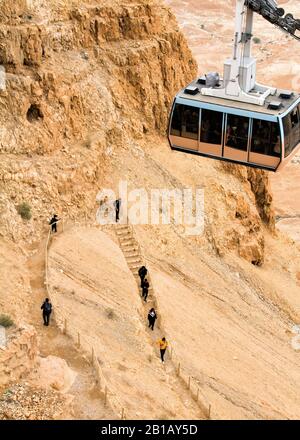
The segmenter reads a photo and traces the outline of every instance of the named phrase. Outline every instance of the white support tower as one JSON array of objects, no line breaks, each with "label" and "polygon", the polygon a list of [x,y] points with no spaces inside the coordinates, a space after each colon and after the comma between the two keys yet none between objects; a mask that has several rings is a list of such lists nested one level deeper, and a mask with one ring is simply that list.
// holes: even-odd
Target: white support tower
[{"label": "white support tower", "polygon": [[[253,25],[253,20],[254,12],[245,6],[245,0],[237,0],[236,6],[235,29],[233,55],[232,59],[226,60],[224,66],[223,87],[215,88],[202,88],[201,93],[205,95],[249,103],[263,106],[267,97],[276,93],[276,88],[262,86],[256,83],[256,59],[251,56],[251,44]],[[245,31],[243,31],[244,23],[245,21]]]}]

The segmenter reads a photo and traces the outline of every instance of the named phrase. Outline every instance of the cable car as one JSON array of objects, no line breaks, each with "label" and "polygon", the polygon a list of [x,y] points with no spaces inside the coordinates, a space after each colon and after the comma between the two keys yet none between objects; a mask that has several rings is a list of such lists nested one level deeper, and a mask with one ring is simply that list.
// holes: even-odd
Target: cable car
[{"label": "cable car", "polygon": [[[234,57],[226,61],[224,67],[224,80],[220,79],[218,74],[209,74],[194,81],[178,93],[174,100],[171,112],[168,135],[171,149],[208,157],[273,171],[277,171],[296,154],[300,147],[300,95],[294,92],[263,86],[256,83],[256,60],[250,56],[250,45],[253,20],[253,10],[246,7],[244,0],[237,0],[237,27],[235,36]],[[243,26],[244,19],[246,21],[244,31]]]},{"label": "cable car", "polygon": [[[171,114],[171,119],[169,129],[169,140],[172,149],[224,160],[275,171],[293,156],[300,147],[300,96],[296,94],[291,94],[284,91],[277,91],[276,102],[272,100],[266,100],[265,106],[259,107],[253,104],[241,103],[237,106],[235,102],[207,96],[201,94],[201,84],[197,80],[188,87],[180,92],[175,98]],[[192,89],[195,94],[190,95]]]}]

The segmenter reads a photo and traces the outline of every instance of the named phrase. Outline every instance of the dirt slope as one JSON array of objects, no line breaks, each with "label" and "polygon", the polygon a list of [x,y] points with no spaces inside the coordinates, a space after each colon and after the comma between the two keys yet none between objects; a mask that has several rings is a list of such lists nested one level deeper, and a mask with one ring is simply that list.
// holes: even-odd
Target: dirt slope
[{"label": "dirt slope", "polygon": [[70,333],[76,338],[76,332],[80,332],[82,343],[87,351],[93,346],[104,374],[108,381],[110,390],[117,398],[126,411],[127,418],[156,419],[176,418],[181,419],[195,419],[203,417],[199,408],[190,397],[187,391],[177,379],[170,364],[162,365],[157,352],[156,342],[162,335],[147,329],[137,285],[127,266],[123,255],[117,245],[97,229],[74,228],[59,237],[51,248],[49,277],[53,291],[53,300],[56,305],[56,312],[59,320],[60,314],[68,319]]},{"label": "dirt slope", "polygon": [[[292,326],[300,320],[300,302],[298,294],[297,275],[300,263],[299,250],[286,239],[263,226],[257,215],[252,218],[253,226],[258,224],[264,239],[264,262],[260,268],[238,257],[235,250],[242,239],[250,255],[255,252],[258,245],[255,234],[247,233],[251,217],[249,211],[245,227],[243,219],[235,216],[240,203],[236,193],[242,192],[246,201],[251,193],[249,182],[221,171],[221,166],[210,160],[202,166],[203,160],[170,153],[166,144],[151,146],[151,161],[145,153],[145,159],[139,170],[140,186],[146,187],[154,182],[159,186],[163,183],[171,188],[175,178],[178,186],[198,185],[205,187],[206,201],[206,233],[199,237],[185,237],[180,226],[136,226],[136,231],[150,270],[159,304],[159,309],[168,337],[183,361],[185,373],[194,377],[200,383],[205,395],[212,404],[212,417],[217,418],[299,418],[299,405],[297,384],[299,379],[298,354],[292,347]],[[99,312],[92,322],[97,322],[97,333],[92,337],[101,339],[100,347],[107,339],[106,332],[119,335],[120,331],[114,330],[103,314],[107,306],[112,307],[115,313],[122,314],[128,303],[139,301],[136,290],[122,273],[127,269],[112,268],[117,251],[97,229],[73,231],[72,235],[62,235],[52,249],[51,256],[54,260],[55,272],[52,282],[57,286],[67,286],[68,293],[56,295],[57,304],[67,310],[71,296],[69,290],[74,288],[73,297],[82,296],[84,291],[92,289],[87,298],[85,292],[81,302],[90,302],[89,314],[95,313],[94,306]],[[84,310],[87,305],[75,305],[80,317],[75,326],[88,333]],[[120,273],[122,297],[112,303],[112,283]],[[118,156],[115,163],[111,161],[112,172],[108,174],[117,178],[120,160],[123,164],[122,173],[127,164],[128,159]],[[117,352],[121,350],[120,346],[111,353],[106,351],[104,365],[113,361]],[[131,339],[128,334],[122,341],[122,349],[131,350]],[[232,196],[228,205],[222,200],[228,185]],[[125,403],[130,406],[137,396],[127,394],[131,399]],[[218,184],[214,180],[212,170],[218,173]],[[146,355],[140,348],[140,359],[145,359]],[[108,349],[113,341],[105,342]],[[216,256],[216,248],[222,256]],[[97,275],[97,283],[91,282]],[[142,375],[138,375],[135,386]],[[142,332],[139,337],[145,340]],[[118,381],[124,377],[123,372]]]}]

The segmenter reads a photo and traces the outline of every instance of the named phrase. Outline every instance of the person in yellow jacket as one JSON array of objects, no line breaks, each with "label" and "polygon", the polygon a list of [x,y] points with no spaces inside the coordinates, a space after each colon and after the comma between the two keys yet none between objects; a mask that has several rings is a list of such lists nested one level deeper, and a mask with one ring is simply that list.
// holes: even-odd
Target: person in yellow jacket
[{"label": "person in yellow jacket", "polygon": [[163,339],[158,340],[158,343],[160,347],[160,351],[161,359],[162,363],[164,363],[164,357],[166,350],[168,346],[168,342],[167,342],[165,337],[161,338]]}]

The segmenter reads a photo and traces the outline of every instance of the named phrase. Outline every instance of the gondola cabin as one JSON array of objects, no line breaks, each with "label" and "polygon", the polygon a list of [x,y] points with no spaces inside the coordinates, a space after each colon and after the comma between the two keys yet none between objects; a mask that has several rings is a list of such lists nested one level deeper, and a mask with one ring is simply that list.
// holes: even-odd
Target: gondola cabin
[{"label": "gondola cabin", "polygon": [[300,39],[294,32],[300,27],[300,20],[295,20],[290,13],[283,18],[284,10],[277,7],[277,1],[236,0],[236,14],[233,53],[232,58],[225,61],[223,79],[216,73],[210,73],[196,80],[184,89],[175,97],[171,111],[168,135],[170,145],[172,149],[274,171],[278,170],[291,159],[300,147],[300,97],[298,93],[258,84],[256,80],[256,60],[251,55],[251,46],[254,12],[258,13],[294,38]]},{"label": "gondola cabin", "polygon": [[297,152],[300,146],[300,96],[295,93],[277,90],[276,95],[270,95],[262,106],[209,96],[201,95],[201,88],[206,85],[196,80],[177,95],[174,101],[171,114],[169,128],[169,141],[172,149],[247,165],[269,170],[276,171]]}]

